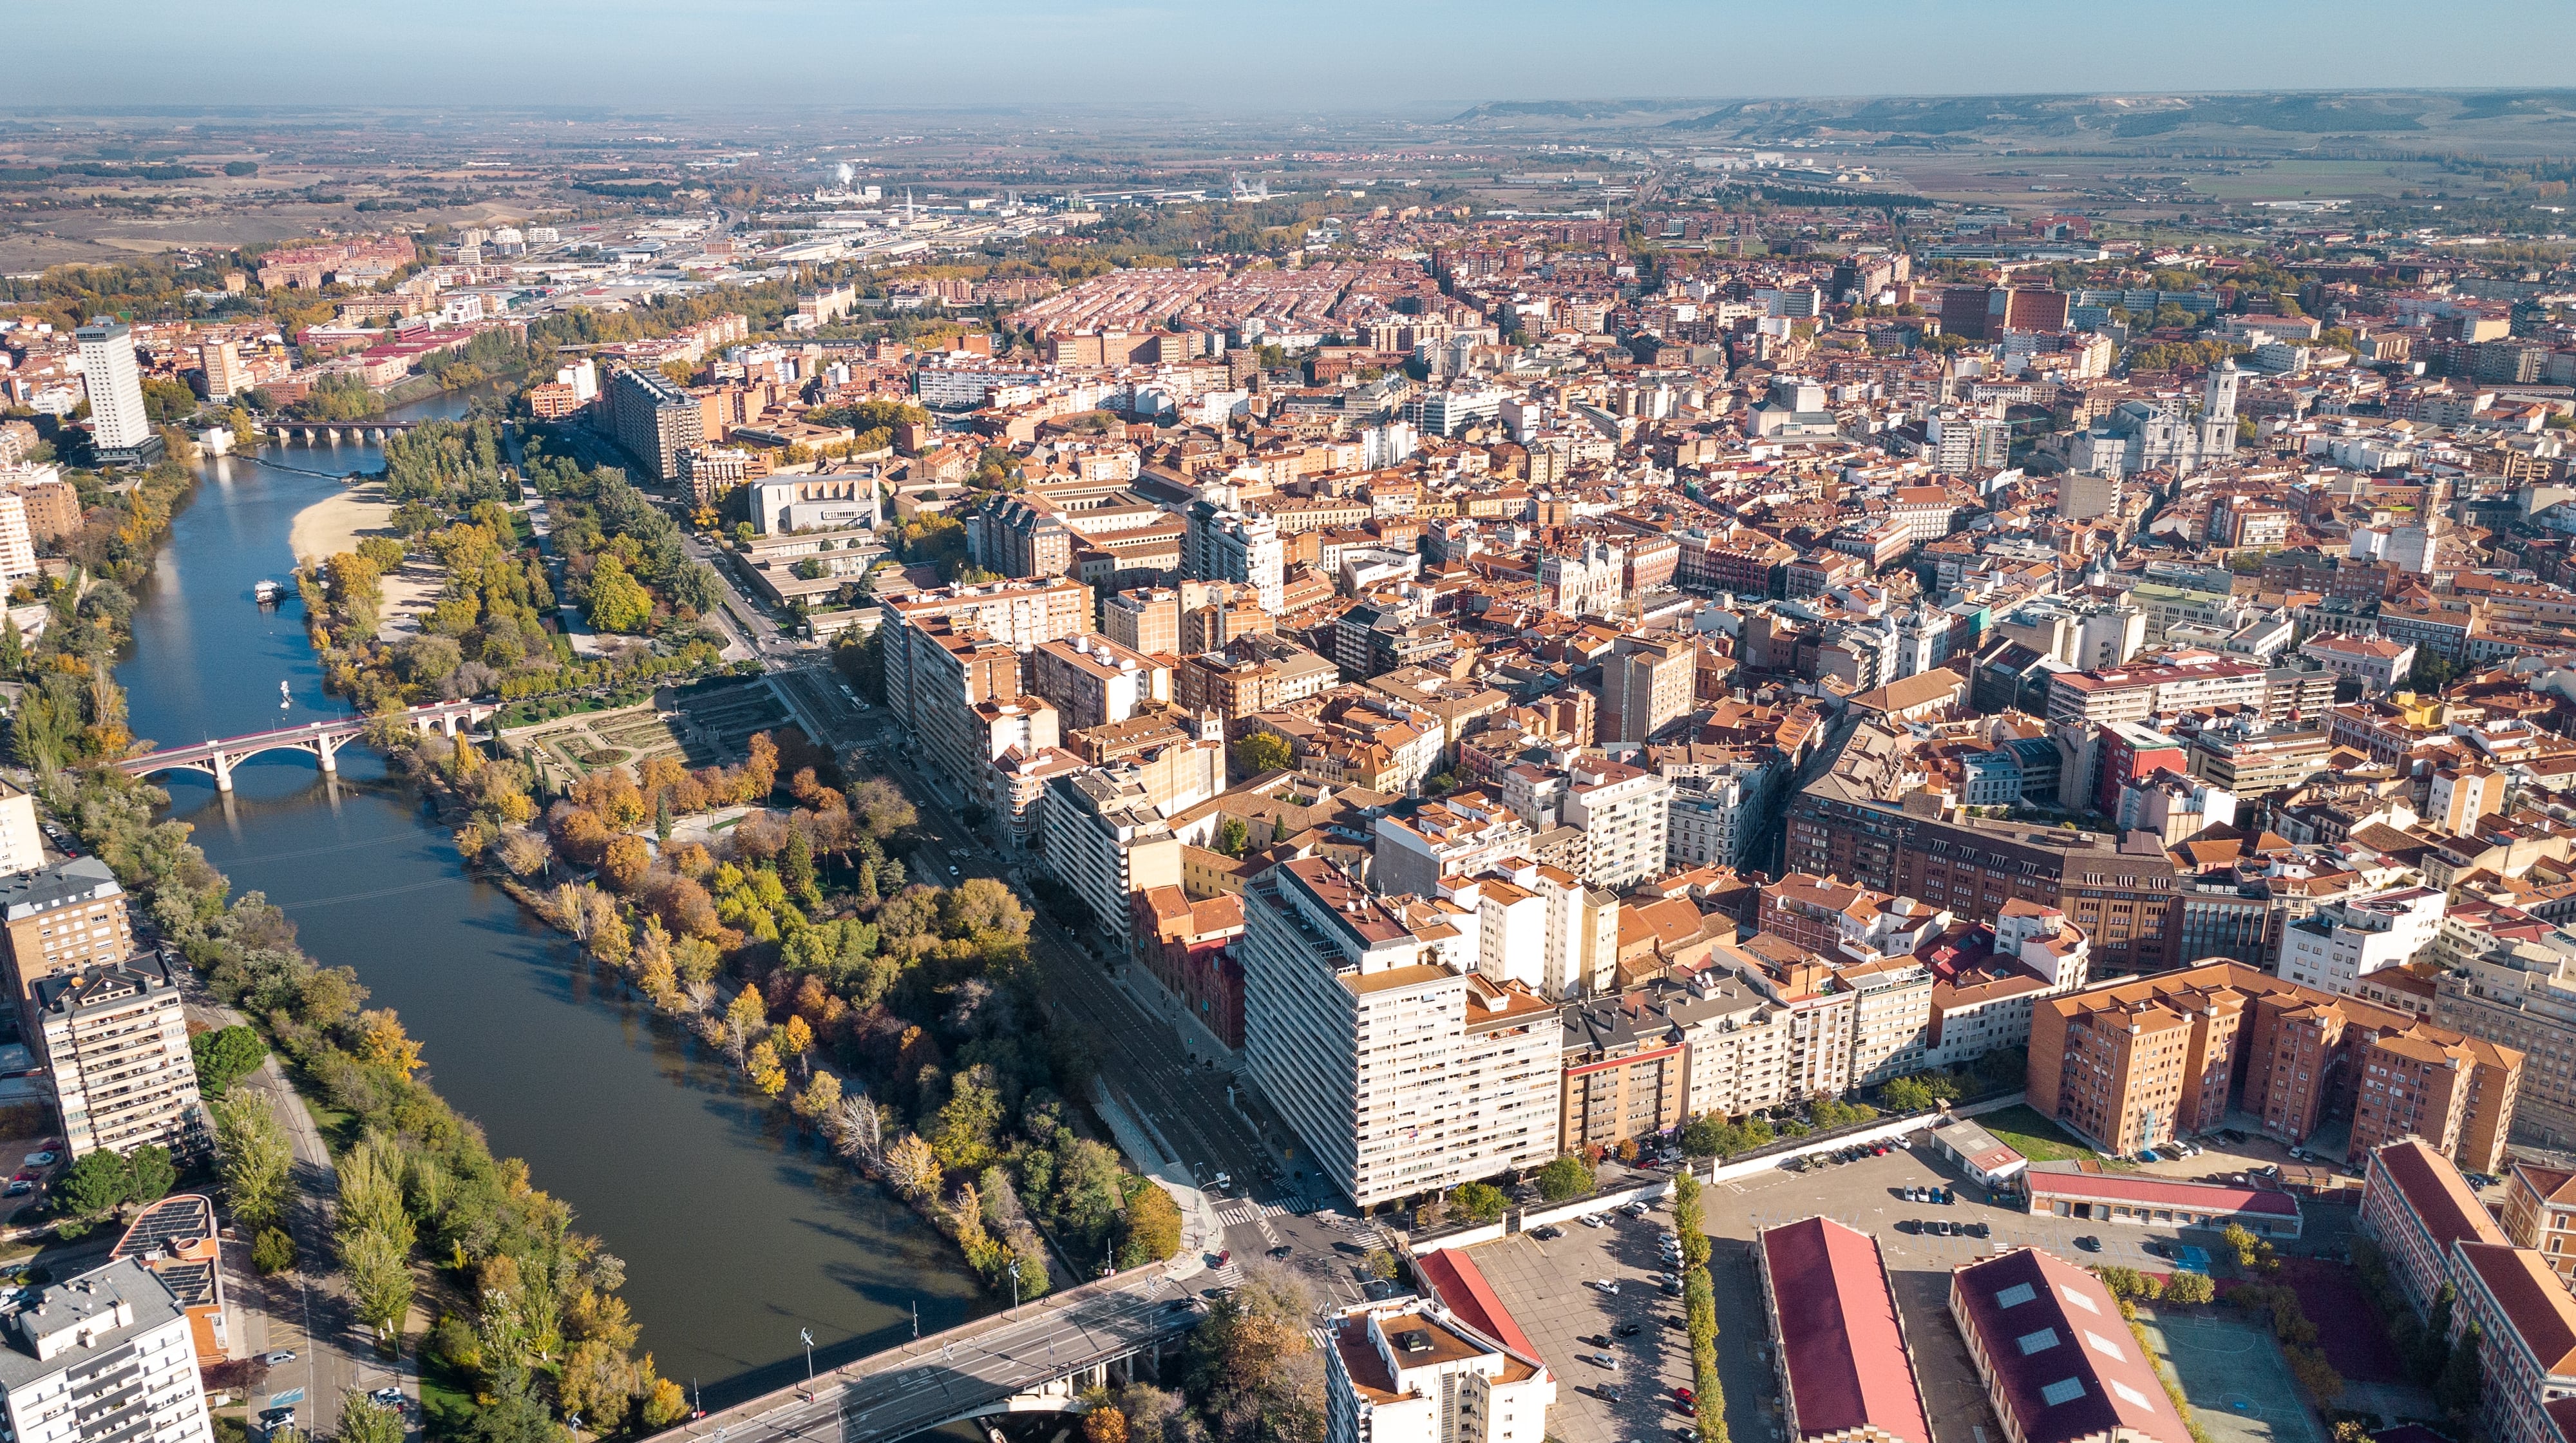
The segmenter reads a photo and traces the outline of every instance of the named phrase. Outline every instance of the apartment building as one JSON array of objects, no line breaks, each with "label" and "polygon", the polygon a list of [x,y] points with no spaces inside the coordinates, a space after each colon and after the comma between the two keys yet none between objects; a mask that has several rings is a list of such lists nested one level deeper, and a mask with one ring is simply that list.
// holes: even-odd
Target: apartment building
[{"label": "apartment building", "polygon": [[30,1289],[0,1311],[0,1407],[10,1436],[22,1443],[212,1443],[213,1434],[186,1312],[167,1284],[137,1261],[125,1258],[68,1280]]},{"label": "apartment building", "polygon": [[1150,657],[1180,652],[1181,593],[1167,586],[1118,591],[1103,597],[1101,604],[1101,634],[1121,647]]},{"label": "apartment building", "polygon": [[1558,1151],[1571,1153],[1591,1146],[1606,1149],[1678,1126],[1688,1117],[1689,1054],[1674,1018],[1640,990],[1565,1005],[1558,1013],[1563,1030]]},{"label": "apartment building", "polygon": [[1435,895],[1445,877],[1472,877],[1531,850],[1532,831],[1524,821],[1484,792],[1471,790],[1421,805],[1408,820],[1382,814],[1373,822],[1374,854],[1371,876],[1373,887],[1385,894]]},{"label": "apartment building", "polygon": [[1898,954],[1836,967],[1836,977],[1854,995],[1851,1085],[1866,1088],[1923,1070],[1926,1066],[1935,978],[1930,968],[1914,956]]},{"label": "apartment building", "polygon": [[923,756],[957,783],[973,787],[995,752],[987,750],[990,735],[978,739],[971,708],[985,701],[1008,702],[1022,694],[1018,648],[1085,634],[1089,629],[1090,593],[1080,582],[1058,579],[937,588],[883,603],[886,706],[896,724],[918,740]]},{"label": "apartment building", "polygon": [[136,951],[123,893],[107,865],[94,856],[86,856],[0,878],[0,927],[5,927],[7,978],[13,994],[25,1003],[41,980],[90,966],[118,964]]},{"label": "apartment building", "polygon": [[1509,1343],[1440,1305],[1409,1303],[1372,1306],[1333,1325],[1325,1358],[1326,1443],[1538,1443],[1546,1437],[1546,1413],[1556,1399],[1557,1381],[1516,1327]]},{"label": "apartment building", "polygon": [[1695,638],[1622,636],[1603,663],[1599,740],[1605,745],[1642,744],[1667,724],[1686,714],[1693,704],[1698,646]]},{"label": "apartment building", "polygon": [[1192,509],[1183,566],[1197,579],[1243,582],[1256,592],[1263,610],[1275,615],[1283,609],[1285,556],[1279,527],[1270,518],[1207,510],[1204,503]]},{"label": "apartment building", "polygon": [[1592,884],[1616,889],[1661,873],[1666,860],[1672,783],[1661,776],[1624,763],[1585,758],[1572,765],[1564,805],[1564,823],[1583,832],[1585,849],[1584,878]]},{"label": "apartment building", "polygon": [[1773,802],[1790,769],[1776,757],[1759,760],[1743,757],[1695,776],[1676,777],[1667,815],[1667,865],[1686,868],[1707,865],[1738,868],[1748,865],[1772,840],[1764,821],[1774,818]]},{"label": "apartment building", "polygon": [[1128,720],[1147,708],[1172,704],[1172,670],[1152,656],[1095,635],[1081,634],[1038,644],[1026,657],[1026,689],[1054,704],[1067,731],[1079,731]]},{"label": "apartment building", "polygon": [[2012,899],[2060,910],[2090,941],[2090,966],[2097,975],[2151,972],[2174,964],[2182,882],[2163,846],[2150,836],[2127,841],[2112,833],[2037,827],[2027,822],[1968,817],[1921,794],[1919,776],[1909,783],[1903,748],[1892,734],[1866,723],[1854,730],[1834,768],[1797,793],[1788,810],[1783,866],[1793,872],[1842,878],[1861,888],[1915,897],[1972,921],[1991,923]]},{"label": "apartment building", "polygon": [[1851,1090],[1858,996],[1825,959],[1781,938],[1759,933],[1740,942],[1719,942],[1710,952],[1710,963],[1736,973],[1786,1013],[1789,1046],[1785,1060],[1788,1096],[1840,1095]]},{"label": "apartment building", "polygon": [[115,460],[149,460],[160,448],[144,404],[131,327],[110,317],[99,317],[75,330],[90,412],[90,433],[94,448]]},{"label": "apartment building", "polygon": [[2033,1011],[2039,1000],[2083,987],[2088,979],[2089,944],[2082,932],[2054,909],[2016,901],[2008,902],[1993,926],[1984,956],[1964,951],[1947,959],[1934,984],[1924,1066],[1940,1069],[1961,1067],[1997,1049],[2028,1046]]},{"label": "apartment building", "polygon": [[45,867],[42,835],[33,799],[27,792],[0,779],[0,876],[39,870]]},{"label": "apartment building", "polygon": [[2535,1142],[2563,1147],[2576,1143],[2576,936],[2554,924],[2505,910],[2464,907],[2447,915],[2437,940],[2427,949],[2427,960],[2434,964],[2431,1021],[2445,1029],[2527,1055],[2516,1115]]},{"label": "apartment building", "polygon": [[2356,995],[2364,978],[2384,969],[2403,966],[2440,933],[2446,894],[2425,887],[2400,887],[2321,903],[2306,917],[2290,923],[2283,932],[2276,971],[2285,980],[2340,995]]},{"label": "apartment building", "polygon": [[1374,896],[1324,858],[1305,858],[1276,865],[1245,885],[1245,1038],[1250,1077],[1333,1182],[1363,1208],[1543,1163],[1557,1154],[1560,1030],[1556,1008],[1520,986],[1494,983],[1472,970],[1467,939],[1446,921],[1422,917],[1418,932],[1395,903]]},{"label": "apartment building", "polygon": [[620,366],[612,370],[603,390],[603,413],[610,436],[656,482],[678,479],[682,455],[707,443],[700,401],[661,373]]},{"label": "apartment building", "polygon": [[1122,765],[1065,772],[1049,781],[1042,814],[1043,862],[1049,872],[1080,896],[1100,929],[1127,952],[1135,936],[1134,898],[1157,887],[1179,888],[1181,880],[1181,844],[1161,816],[1143,779],[1131,765]]},{"label": "apartment building", "polygon": [[209,1143],[176,975],[161,957],[146,952],[119,964],[98,964],[41,979],[34,985],[30,1014],[42,1036],[42,1054],[50,1067],[69,1152],[74,1159],[99,1150],[127,1153],[144,1144],[159,1144],[183,1159],[201,1153]]},{"label": "apartment building", "polygon": [[2283,982],[2230,961],[2134,980],[2109,982],[2043,1001],[2034,1009],[2027,1083],[2030,1105],[2116,1154],[2125,1154],[2219,1126],[2232,1106],[2258,1116],[2267,1135],[2302,1143],[2326,1118],[2350,1112],[2353,1149],[2371,1148],[2420,1128],[2426,1141],[2476,1171],[2494,1171],[2511,1127],[2523,1063],[2522,1054],[2442,1029],[2404,1012]]},{"label": "apartment building", "polygon": [[2542,1253],[2551,1268],[2563,1277],[2576,1277],[2576,1171],[2542,1166],[2536,1162],[2513,1160],[2503,1181],[2505,1199],[2501,1228],[2513,1245]]}]

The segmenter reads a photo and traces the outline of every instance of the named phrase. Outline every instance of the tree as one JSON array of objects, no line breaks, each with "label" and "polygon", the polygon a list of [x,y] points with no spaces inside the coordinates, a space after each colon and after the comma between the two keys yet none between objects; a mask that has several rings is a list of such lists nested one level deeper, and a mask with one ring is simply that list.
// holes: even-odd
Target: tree
[{"label": "tree", "polygon": [[1267,731],[1254,731],[1235,744],[1234,757],[1237,770],[1245,776],[1256,776],[1270,771],[1287,769],[1292,763],[1292,753],[1288,742],[1276,733]]},{"label": "tree", "polygon": [[929,1144],[915,1134],[906,1132],[885,1150],[885,1168],[889,1182],[908,1198],[919,1198],[938,1190],[941,1178],[939,1163]]},{"label": "tree", "polygon": [[601,856],[600,868],[601,876],[618,893],[631,893],[649,870],[652,861],[650,849],[641,838],[631,835],[619,835],[608,843]]},{"label": "tree", "polygon": [[1215,850],[1230,858],[1241,858],[1248,847],[1249,828],[1241,818],[1229,815],[1222,817],[1217,834]]},{"label": "tree", "polygon": [[156,1144],[139,1146],[128,1158],[130,1178],[125,1201],[141,1204],[155,1202],[168,1195],[177,1182],[178,1173],[167,1148]]},{"label": "tree", "polygon": [[636,582],[616,555],[600,555],[589,580],[588,601],[592,623],[602,631],[631,634],[642,631],[651,620],[652,600],[640,583]]},{"label": "tree", "polygon": [[1935,1105],[1931,1090],[1920,1080],[1911,1076],[1895,1078],[1882,1085],[1879,1090],[1880,1101],[1889,1110],[1901,1113],[1912,1113],[1930,1110]]},{"label": "tree", "polygon": [[297,1252],[291,1236],[279,1228],[261,1229],[254,1240],[251,1257],[254,1268],[263,1275],[272,1275],[292,1269],[297,1261]]},{"label": "tree", "polygon": [[404,1417],[398,1409],[375,1401],[367,1395],[356,1390],[346,1390],[344,1394],[338,1443],[403,1443],[405,1432]]},{"label": "tree", "polygon": [[1536,1179],[1542,1198],[1551,1203],[1565,1202],[1587,1194],[1595,1188],[1592,1170],[1580,1157],[1563,1155],[1554,1159],[1539,1170]]},{"label": "tree", "polygon": [[248,1026],[237,1024],[191,1038],[191,1049],[201,1095],[210,1100],[221,1096],[234,1081],[257,1068],[267,1055],[268,1049],[255,1030]]},{"label": "tree", "polygon": [[360,1014],[360,1058],[371,1065],[393,1068],[406,1077],[422,1066],[420,1044],[408,1038],[394,1009],[373,1009]]},{"label": "tree", "polygon": [[266,1093],[246,1089],[222,1094],[210,1103],[219,1144],[219,1170],[225,1194],[235,1216],[246,1226],[261,1229],[282,1219],[291,1179],[292,1153],[284,1130],[272,1112]]},{"label": "tree", "polygon": [[344,1232],[339,1239],[342,1264],[361,1319],[376,1330],[381,1339],[398,1339],[413,1297],[414,1285],[406,1250],[396,1240],[372,1228]]},{"label": "tree", "polygon": [[2215,1297],[2214,1282],[2206,1275],[2198,1272],[2182,1271],[2174,1274],[2164,1287],[2162,1301],[2183,1306],[2200,1306],[2209,1304]]},{"label": "tree", "polygon": [[1480,1182],[1463,1183],[1453,1190],[1449,1199],[1450,1204],[1462,1217],[1474,1222],[1486,1222],[1501,1218],[1508,1205],[1508,1198],[1499,1188]]},{"label": "tree", "polygon": [[1187,1344],[1188,1391],[1202,1402],[1201,1410],[1217,1443],[1321,1443],[1325,1432],[1325,1394],[1322,1362],[1309,1334],[1316,1301],[1299,1280],[1276,1265],[1257,1263],[1246,1268],[1240,1285],[1216,1301]]},{"label": "tree", "polygon": [[134,1180],[131,1164],[124,1155],[104,1150],[84,1155],[69,1168],[55,1186],[53,1199],[64,1220],[57,1228],[65,1237],[81,1237],[100,1219],[127,1200]]},{"label": "tree", "polygon": [[1177,1205],[1162,1187],[1147,1180],[1127,1201],[1125,1235],[1118,1255],[1121,1266],[1132,1267],[1168,1260],[1180,1253],[1182,1221]]},{"label": "tree", "polygon": [[765,1038],[751,1048],[745,1066],[750,1079],[765,1097],[776,1098],[784,1091],[788,1080],[772,1040]]}]

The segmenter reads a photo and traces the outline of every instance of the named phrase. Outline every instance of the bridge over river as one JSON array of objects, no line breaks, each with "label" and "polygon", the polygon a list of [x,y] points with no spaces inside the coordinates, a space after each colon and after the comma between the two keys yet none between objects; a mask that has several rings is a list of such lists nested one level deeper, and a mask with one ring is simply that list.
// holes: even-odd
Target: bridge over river
[{"label": "bridge over river", "polygon": [[786,1388],[652,1436],[653,1443],[890,1443],[953,1422],[1024,1412],[1077,1412],[1079,1394],[1092,1386],[1148,1375],[1203,1317],[1202,1304],[1157,1264],[1119,1274],[872,1355],[822,1374],[809,1384]]},{"label": "bridge over river", "polygon": [[[251,758],[268,752],[292,750],[315,756],[323,773],[336,773],[336,751],[361,736],[377,718],[354,716],[141,753],[117,763],[128,775],[141,776],[177,769],[194,770],[212,777],[221,791],[232,791],[232,769]],[[411,708],[395,715],[414,730],[439,730],[452,738],[460,729],[496,716],[500,708],[496,702],[467,700]]]}]

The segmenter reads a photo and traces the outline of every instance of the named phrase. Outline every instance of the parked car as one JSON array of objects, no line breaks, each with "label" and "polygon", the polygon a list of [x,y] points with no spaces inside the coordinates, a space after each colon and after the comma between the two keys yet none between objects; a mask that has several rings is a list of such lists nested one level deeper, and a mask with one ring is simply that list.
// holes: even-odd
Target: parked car
[{"label": "parked car", "polygon": [[1579,1340],[1589,1346],[1601,1349],[1606,1349],[1612,1346],[1611,1338],[1606,1334],[1583,1335]]},{"label": "parked car", "polygon": [[1673,1389],[1673,1396],[1679,1402],[1685,1405],[1695,1405],[1695,1393],[1692,1388],[1684,1386]]},{"label": "parked car", "polygon": [[1616,1296],[1620,1294],[1621,1286],[1620,1282],[1615,1279],[1604,1278],[1591,1281],[1591,1285],[1601,1292],[1607,1295]]},{"label": "parked car", "polygon": [[1615,1355],[1605,1352],[1586,1355],[1586,1360],[1596,1366],[1614,1374],[1619,1371],[1619,1364]]},{"label": "parked car", "polygon": [[1963,1231],[1969,1236],[1982,1239],[1990,1236],[1990,1229],[1987,1223],[1980,1221],[1972,1221],[1963,1225]]},{"label": "parked car", "polygon": [[264,1360],[267,1365],[273,1367],[294,1361],[298,1355],[295,1350],[278,1350],[268,1353]]},{"label": "parked car", "polygon": [[1544,1225],[1531,1231],[1530,1236],[1536,1240],[1545,1241],[1554,1240],[1564,1236],[1563,1230],[1553,1225]]},{"label": "parked car", "polygon": [[27,1154],[22,1160],[27,1166],[40,1168],[53,1166],[59,1159],[59,1154],[50,1150],[45,1150]]},{"label": "parked car", "polygon": [[1946,1237],[1954,1235],[1955,1230],[1952,1224],[1944,1220],[1934,1220],[1929,1225],[1933,1236]]},{"label": "parked car", "polygon": [[2136,1155],[2141,1162],[2154,1163],[2164,1160],[2155,1149],[2143,1149]]},{"label": "parked car", "polygon": [[1643,1325],[1635,1322],[1627,1322],[1617,1325],[1613,1330],[1614,1334],[1621,1338],[1634,1337],[1642,1331]]},{"label": "parked car", "polygon": [[273,1432],[294,1429],[296,1422],[296,1413],[292,1407],[277,1407],[264,1410],[258,1414],[258,1422],[262,1428]]},{"label": "parked car", "polygon": [[34,1182],[23,1180],[12,1180],[0,1194],[9,1197],[25,1196],[34,1190]]},{"label": "parked car", "polygon": [[1291,1255],[1293,1250],[1290,1245],[1281,1244],[1267,1250],[1266,1256],[1274,1260],[1283,1259]]},{"label": "parked car", "polygon": [[1632,1219],[1642,1219],[1647,1215],[1648,1209],[1645,1204],[1638,1202],[1631,1202],[1619,1209],[1622,1214]]},{"label": "parked car", "polygon": [[1606,1214],[1585,1214],[1578,1219],[1585,1226],[1597,1229],[1608,1225]]},{"label": "parked car", "polygon": [[2093,1235],[2082,1235],[2074,1238],[2074,1244],[2078,1249],[2089,1252],[2098,1252],[2102,1250],[2102,1245],[2098,1237]]}]

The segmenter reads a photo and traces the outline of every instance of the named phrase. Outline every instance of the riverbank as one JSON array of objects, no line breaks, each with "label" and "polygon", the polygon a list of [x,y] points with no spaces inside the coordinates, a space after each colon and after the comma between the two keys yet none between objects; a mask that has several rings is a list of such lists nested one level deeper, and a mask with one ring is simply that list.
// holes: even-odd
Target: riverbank
[{"label": "riverbank", "polygon": [[[398,537],[391,519],[396,508],[386,495],[383,481],[370,481],[350,486],[297,512],[289,531],[289,548],[299,566],[317,565],[335,554],[354,552],[361,541],[370,537]],[[381,631],[388,635],[417,631],[419,617],[436,604],[444,585],[437,566],[417,557],[381,577]]]}]

